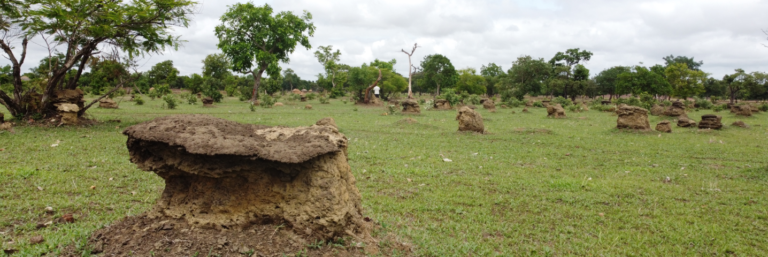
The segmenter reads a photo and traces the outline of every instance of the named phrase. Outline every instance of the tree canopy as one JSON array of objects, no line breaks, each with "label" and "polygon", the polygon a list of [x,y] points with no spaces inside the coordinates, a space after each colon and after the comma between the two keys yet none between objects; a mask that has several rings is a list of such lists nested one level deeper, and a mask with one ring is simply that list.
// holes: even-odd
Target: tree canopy
[{"label": "tree canopy", "polygon": [[435,89],[435,95],[440,95],[440,87],[448,88],[452,87],[457,83],[459,76],[450,60],[445,56],[438,54],[425,56],[420,66],[423,73],[423,78],[418,81],[420,87],[427,89]]},{"label": "tree canopy", "polygon": [[311,13],[305,11],[302,16],[298,16],[289,11],[284,11],[273,15],[274,10],[267,4],[258,8],[252,3],[238,3],[229,7],[225,14],[220,18],[221,24],[215,27],[215,33],[219,40],[218,46],[232,62],[232,70],[241,73],[252,73],[254,78],[254,88],[251,100],[255,101],[258,96],[258,90],[262,74],[266,71],[270,77],[276,77],[280,75],[279,62],[289,63],[289,54],[293,52],[298,44],[308,49],[312,48],[308,39],[314,35],[315,27],[311,21],[312,17]]},{"label": "tree canopy", "polygon": [[218,54],[213,54],[207,55],[205,59],[202,61],[203,65],[203,69],[202,73],[203,77],[211,77],[216,78],[220,80],[224,80],[226,78],[231,75],[230,70],[231,65],[225,54]]}]

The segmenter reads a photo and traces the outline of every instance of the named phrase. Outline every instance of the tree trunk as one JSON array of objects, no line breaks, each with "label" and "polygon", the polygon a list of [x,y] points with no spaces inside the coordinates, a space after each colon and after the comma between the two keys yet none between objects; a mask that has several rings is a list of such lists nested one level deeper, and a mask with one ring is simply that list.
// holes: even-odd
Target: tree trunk
[{"label": "tree trunk", "polygon": [[382,77],[382,74],[380,69],[378,69],[379,71],[379,75],[377,80],[370,86],[366,88],[364,98],[364,103],[369,105],[370,101],[369,97],[370,93],[371,88],[372,89],[378,84]]},{"label": "tree trunk", "polygon": [[85,55],[81,60],[77,73],[75,77],[71,78],[67,85],[66,89],[74,90],[77,86],[77,83],[79,80],[87,62],[89,59],[89,55]]},{"label": "tree trunk", "polygon": [[24,62],[27,50],[28,39],[26,36],[22,41],[22,49],[21,58],[17,60],[10,46],[8,46],[4,40],[0,39],[0,46],[6,54],[8,59],[12,62],[12,73],[14,90],[13,93],[13,99],[4,92],[0,91],[0,104],[2,104],[8,109],[12,116],[19,117],[27,113],[22,103],[22,93],[23,89],[22,85],[20,69]]},{"label": "tree trunk", "polygon": [[436,99],[437,95],[438,97],[440,93],[440,84],[438,83],[436,83],[437,87],[436,89],[436,93],[433,99]]},{"label": "tree trunk", "polygon": [[264,65],[259,67],[259,71],[257,72],[253,72],[254,81],[253,92],[251,100],[252,103],[256,102],[258,98],[258,91],[260,84],[261,77],[263,73],[266,69],[266,65]]}]

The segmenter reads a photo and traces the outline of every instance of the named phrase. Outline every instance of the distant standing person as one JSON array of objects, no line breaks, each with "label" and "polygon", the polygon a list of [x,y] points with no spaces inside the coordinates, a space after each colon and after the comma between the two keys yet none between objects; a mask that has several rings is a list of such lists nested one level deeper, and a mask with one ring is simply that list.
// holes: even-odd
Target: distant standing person
[{"label": "distant standing person", "polygon": [[380,88],[378,85],[373,88],[375,97],[378,98],[380,98]]}]

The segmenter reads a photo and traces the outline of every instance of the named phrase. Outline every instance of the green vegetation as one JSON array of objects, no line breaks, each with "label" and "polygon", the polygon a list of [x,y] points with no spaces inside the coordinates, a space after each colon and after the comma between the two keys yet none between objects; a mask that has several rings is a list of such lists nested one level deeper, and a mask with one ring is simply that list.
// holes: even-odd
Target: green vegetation
[{"label": "green vegetation", "polygon": [[[399,123],[403,115],[380,116],[387,107],[352,109],[337,99],[320,106],[316,100],[307,102],[316,107],[310,113],[301,109],[305,103],[289,102],[284,106],[250,112],[249,105],[227,97],[214,108],[203,108],[198,105],[179,105],[173,110],[162,110],[158,101],[139,106],[123,104],[120,109],[91,109],[90,114],[100,121],[121,120],[121,123],[105,122],[89,127],[48,128],[33,126],[17,126],[14,134],[0,132],[0,238],[4,248],[13,240],[19,256],[55,255],[65,244],[82,244],[92,231],[128,216],[146,211],[162,193],[163,183],[156,175],[138,170],[129,160],[122,131],[127,126],[169,114],[201,113],[245,123],[304,127],[330,115],[349,139],[349,161],[363,197],[365,215],[414,246],[415,255],[424,256],[601,256],[626,256],[640,253],[652,256],[724,255],[761,256],[768,254],[768,240],[765,236],[768,166],[764,158],[768,122],[759,113],[750,119],[719,112],[726,127],[721,131],[674,128],[673,134],[623,132],[615,129],[616,116],[594,110],[568,114],[569,119],[547,119],[544,108],[529,108],[531,114],[521,114],[520,108],[500,109],[494,114],[481,109],[489,135],[456,133],[455,111],[424,111],[415,124]],[[35,226],[68,213],[74,213],[76,223],[54,225],[39,229]],[[749,130],[726,125],[741,119],[751,126]],[[28,245],[30,236],[43,235],[44,244]],[[711,112],[689,112],[692,119]],[[664,119],[652,116],[649,121],[654,124]],[[47,205],[56,211],[50,215],[45,212]]]}]

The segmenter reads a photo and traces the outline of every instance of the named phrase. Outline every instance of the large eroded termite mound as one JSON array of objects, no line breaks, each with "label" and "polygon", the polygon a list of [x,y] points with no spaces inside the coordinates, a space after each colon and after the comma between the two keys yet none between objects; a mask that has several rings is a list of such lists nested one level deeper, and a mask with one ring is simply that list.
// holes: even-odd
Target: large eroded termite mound
[{"label": "large eroded termite mound", "polygon": [[166,217],[186,220],[191,225],[203,227],[220,228],[244,227],[253,224],[286,224],[299,234],[326,239],[346,235],[368,235],[368,230],[363,223],[361,197],[347,161],[346,151],[347,139],[332,125],[314,125],[310,127],[272,127],[239,123],[203,115],[179,115],[164,117],[129,127],[123,133],[128,136],[127,146],[133,163],[143,170],[154,172],[165,180],[166,186],[161,197],[147,216],[154,217]]}]

